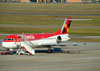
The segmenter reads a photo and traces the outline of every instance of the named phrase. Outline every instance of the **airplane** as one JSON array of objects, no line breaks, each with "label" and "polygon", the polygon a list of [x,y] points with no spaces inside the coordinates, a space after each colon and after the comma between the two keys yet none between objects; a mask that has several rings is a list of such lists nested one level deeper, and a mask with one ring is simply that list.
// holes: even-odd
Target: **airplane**
[{"label": "airplane", "polygon": [[72,19],[73,18],[67,17],[64,22],[64,24],[63,24],[61,29],[53,33],[45,33],[31,34],[18,34],[10,35],[6,36],[2,43],[2,46],[7,49],[9,50],[16,49],[21,49],[22,47],[32,55],[35,55],[35,49],[33,48],[40,46],[48,47],[48,49],[49,47],[48,52],[52,52],[52,47],[50,46],[62,46],[62,44],[59,44],[69,40],[70,39],[69,36],[69,31]]}]

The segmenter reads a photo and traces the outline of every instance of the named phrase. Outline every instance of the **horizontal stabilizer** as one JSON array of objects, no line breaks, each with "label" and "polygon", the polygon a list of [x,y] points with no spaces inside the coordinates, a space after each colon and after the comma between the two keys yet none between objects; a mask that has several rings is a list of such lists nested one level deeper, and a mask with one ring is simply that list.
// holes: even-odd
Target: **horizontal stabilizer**
[{"label": "horizontal stabilizer", "polygon": [[[67,19],[70,21],[74,20],[75,21],[86,20],[93,20],[91,19]],[[66,19],[60,18],[56,18],[56,20],[64,20]]]}]

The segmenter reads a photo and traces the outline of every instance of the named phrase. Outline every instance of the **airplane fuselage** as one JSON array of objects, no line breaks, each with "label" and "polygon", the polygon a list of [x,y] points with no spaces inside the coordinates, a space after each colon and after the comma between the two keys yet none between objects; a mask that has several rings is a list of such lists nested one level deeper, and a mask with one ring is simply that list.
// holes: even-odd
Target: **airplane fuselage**
[{"label": "airplane fuselage", "polygon": [[[2,46],[5,48],[9,49],[18,48],[18,45],[21,45],[21,42],[25,41],[23,42],[28,41],[29,41],[33,43],[34,46],[39,46],[44,45],[42,46],[51,45],[55,45],[61,42],[63,42],[69,40],[68,34],[64,34],[50,33],[44,33],[46,34],[42,33],[40,34],[23,34],[25,35],[22,34],[10,35],[5,38],[2,43]],[[23,37],[24,35],[24,39],[25,38],[28,40],[24,40]]]}]

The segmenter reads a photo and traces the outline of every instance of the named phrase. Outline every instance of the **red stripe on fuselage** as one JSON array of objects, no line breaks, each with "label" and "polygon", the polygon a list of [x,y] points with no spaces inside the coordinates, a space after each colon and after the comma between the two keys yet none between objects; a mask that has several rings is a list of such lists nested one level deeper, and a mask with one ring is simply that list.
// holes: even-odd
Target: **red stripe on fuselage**
[{"label": "red stripe on fuselage", "polygon": [[[31,41],[34,40],[36,40],[48,38],[53,36],[60,35],[59,33],[44,33],[40,34],[24,34],[25,38]],[[6,37],[7,39],[12,38],[16,39],[14,40],[16,41],[7,40],[2,41],[4,42],[20,42],[21,37],[20,39],[21,36],[22,38],[22,34],[17,34],[15,35],[10,35]]]},{"label": "red stripe on fuselage", "polygon": [[[35,40],[47,38],[53,36],[57,35],[54,33],[48,33],[46,34],[25,34],[25,37],[29,40]],[[32,36],[32,39],[31,37],[29,38],[26,37],[30,37],[28,36]]]}]

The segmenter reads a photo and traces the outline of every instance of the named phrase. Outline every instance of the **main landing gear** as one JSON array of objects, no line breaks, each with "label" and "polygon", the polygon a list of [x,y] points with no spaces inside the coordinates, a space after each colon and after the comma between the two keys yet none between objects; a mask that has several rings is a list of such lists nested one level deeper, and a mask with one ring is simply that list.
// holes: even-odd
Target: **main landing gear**
[{"label": "main landing gear", "polygon": [[50,47],[49,46],[48,53],[53,53],[53,49]]}]

